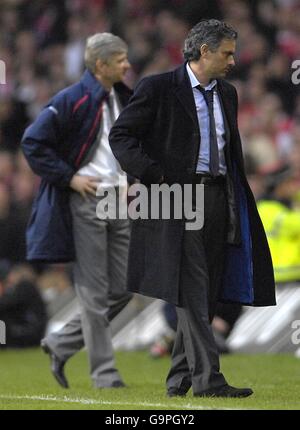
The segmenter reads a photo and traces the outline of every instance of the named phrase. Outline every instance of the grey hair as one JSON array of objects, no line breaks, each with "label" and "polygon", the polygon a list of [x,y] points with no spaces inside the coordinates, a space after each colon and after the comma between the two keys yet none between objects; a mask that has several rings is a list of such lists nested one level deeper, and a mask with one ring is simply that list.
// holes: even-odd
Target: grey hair
[{"label": "grey hair", "polygon": [[213,52],[217,50],[221,43],[223,39],[236,40],[238,35],[236,31],[229,25],[224,22],[214,19],[208,20],[202,20],[191,29],[185,41],[183,52],[185,60],[190,61],[195,61],[199,60],[201,55],[200,50],[201,45],[207,44],[209,48]]},{"label": "grey hair", "polygon": [[121,38],[110,33],[97,33],[87,39],[84,57],[86,67],[93,73],[95,73],[96,67],[96,61],[100,58],[103,62],[107,62],[114,54],[118,54],[123,53],[128,51],[128,46]]}]

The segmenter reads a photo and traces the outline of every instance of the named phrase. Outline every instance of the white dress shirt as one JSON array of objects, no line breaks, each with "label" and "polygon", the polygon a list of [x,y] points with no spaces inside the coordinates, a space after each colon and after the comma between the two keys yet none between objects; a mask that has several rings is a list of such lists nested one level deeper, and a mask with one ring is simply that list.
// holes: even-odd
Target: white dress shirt
[{"label": "white dress shirt", "polygon": [[[101,126],[97,138],[98,142],[98,146],[94,153],[92,158],[86,165],[79,169],[78,173],[76,174],[99,177],[99,182],[103,188],[108,188],[114,186],[125,186],[127,183],[127,176],[121,168],[119,163],[114,156],[110,147],[108,138],[110,130],[112,126],[108,103],[103,101],[103,109],[101,121]],[[115,120],[116,120],[120,113],[120,109],[117,102],[115,90],[112,88],[109,98],[112,105],[113,113]]]}]

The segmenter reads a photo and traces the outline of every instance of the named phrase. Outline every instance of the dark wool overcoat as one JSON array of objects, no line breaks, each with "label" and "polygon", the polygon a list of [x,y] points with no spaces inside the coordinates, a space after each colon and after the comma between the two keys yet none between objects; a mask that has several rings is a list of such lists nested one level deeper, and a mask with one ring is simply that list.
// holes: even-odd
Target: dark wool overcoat
[{"label": "dark wool overcoat", "polygon": [[[193,94],[185,64],[174,71],[145,78],[138,85],[129,103],[116,122],[110,133],[110,144],[114,154],[125,171],[147,185],[158,183],[163,175],[166,184],[190,184],[195,171],[199,152],[200,133]],[[220,79],[217,84],[226,130],[227,190],[229,216],[226,258],[222,288],[219,299],[225,302],[235,302],[257,306],[275,305],[275,292],[273,270],[269,248],[263,226],[257,211],[256,204],[245,175],[242,151],[237,121],[237,94],[235,88],[227,82]],[[128,273],[128,290],[153,297],[160,298],[175,304],[179,304],[179,286],[183,237],[185,225],[185,219],[138,219],[132,223]]]}]

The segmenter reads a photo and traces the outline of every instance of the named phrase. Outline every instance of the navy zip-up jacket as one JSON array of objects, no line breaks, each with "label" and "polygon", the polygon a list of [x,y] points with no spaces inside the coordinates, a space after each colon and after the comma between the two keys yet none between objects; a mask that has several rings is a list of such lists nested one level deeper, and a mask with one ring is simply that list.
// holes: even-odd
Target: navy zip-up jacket
[{"label": "navy zip-up jacket", "polygon": [[[72,177],[83,163],[92,146],[96,143],[96,139],[101,123],[102,105],[107,93],[91,72],[86,70],[79,82],[61,91],[52,98],[33,123],[25,131],[21,144],[25,156],[33,171],[42,178],[39,190],[34,202],[26,234],[27,248],[27,259],[31,261],[58,262],[65,262],[75,260],[72,230],[72,222],[69,204],[70,189],[69,184]],[[131,95],[131,90],[122,83],[116,83],[114,87],[123,106],[127,104]]]}]

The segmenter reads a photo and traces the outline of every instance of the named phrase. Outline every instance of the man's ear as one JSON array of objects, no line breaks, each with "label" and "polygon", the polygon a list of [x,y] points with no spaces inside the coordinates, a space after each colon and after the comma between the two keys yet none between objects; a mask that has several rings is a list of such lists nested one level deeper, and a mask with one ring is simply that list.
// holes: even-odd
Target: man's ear
[{"label": "man's ear", "polygon": [[201,56],[205,56],[208,53],[209,49],[208,45],[206,44],[202,44],[200,47],[200,52]]},{"label": "man's ear", "polygon": [[101,72],[105,63],[100,59],[97,59],[96,62],[95,66],[96,72],[97,73]]}]

